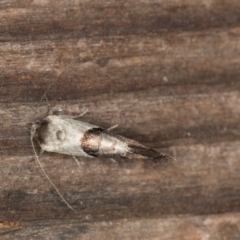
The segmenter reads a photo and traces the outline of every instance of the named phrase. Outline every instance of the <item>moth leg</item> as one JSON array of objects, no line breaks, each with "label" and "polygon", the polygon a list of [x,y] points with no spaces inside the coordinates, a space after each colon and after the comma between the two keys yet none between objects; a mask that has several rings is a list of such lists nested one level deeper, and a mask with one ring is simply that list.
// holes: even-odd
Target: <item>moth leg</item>
[{"label": "moth leg", "polygon": [[116,164],[118,162],[114,159],[112,158],[110,159],[112,163]]},{"label": "moth leg", "polygon": [[73,155],[72,154],[73,159],[74,159],[78,166],[79,167],[81,167],[81,164],[83,164],[82,162],[80,165],[80,161]]},{"label": "moth leg", "polygon": [[42,148],[40,149],[39,158],[44,152],[44,150]]},{"label": "moth leg", "polygon": [[110,131],[118,127],[118,124],[117,124],[115,125],[114,125],[108,128],[107,131]]}]

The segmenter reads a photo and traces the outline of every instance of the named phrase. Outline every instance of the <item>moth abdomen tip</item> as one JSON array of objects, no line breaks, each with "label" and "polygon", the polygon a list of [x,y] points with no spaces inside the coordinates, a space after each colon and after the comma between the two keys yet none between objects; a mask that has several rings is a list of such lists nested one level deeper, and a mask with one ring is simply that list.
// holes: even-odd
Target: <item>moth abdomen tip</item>
[{"label": "moth abdomen tip", "polygon": [[168,162],[170,160],[174,159],[174,158],[165,154],[159,152],[153,149],[140,146],[134,145],[128,145],[129,148],[131,153],[144,157],[151,159],[155,162]]}]

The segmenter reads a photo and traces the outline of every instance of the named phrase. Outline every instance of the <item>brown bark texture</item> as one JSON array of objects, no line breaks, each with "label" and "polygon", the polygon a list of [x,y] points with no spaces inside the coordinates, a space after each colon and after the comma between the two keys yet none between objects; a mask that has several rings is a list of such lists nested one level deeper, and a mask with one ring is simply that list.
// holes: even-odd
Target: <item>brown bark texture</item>
[{"label": "brown bark texture", "polygon": [[[240,0],[190,0],[182,1],[148,0],[108,1],[96,0],[56,1],[52,0],[20,1],[0,1],[0,165],[0,239],[161,239],[165,240],[178,239],[195,240],[212,239],[240,240],[240,123]],[[35,120],[45,118],[48,108],[45,101],[39,101],[50,85],[47,95],[54,114],[77,115],[89,108],[88,113],[81,120],[106,128],[117,125],[113,132],[135,140],[147,146],[175,157],[177,162],[157,163],[147,160],[120,160],[96,158],[79,158],[81,167],[69,156],[44,152],[40,159],[48,175],[76,212],[69,209],[46,179],[35,161],[30,141],[30,127]]]}]

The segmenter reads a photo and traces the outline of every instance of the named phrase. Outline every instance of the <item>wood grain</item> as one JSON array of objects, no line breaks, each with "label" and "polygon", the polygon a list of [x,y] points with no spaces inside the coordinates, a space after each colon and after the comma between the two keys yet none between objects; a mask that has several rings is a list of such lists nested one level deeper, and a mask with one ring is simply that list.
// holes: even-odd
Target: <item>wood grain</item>
[{"label": "wood grain", "polygon": [[[34,1],[5,1],[0,3],[0,111],[1,115],[0,144],[0,222],[20,223],[21,227],[13,226],[0,230],[1,239],[182,239],[240,239],[240,168],[239,157],[240,129],[239,125],[240,109],[240,27],[240,2],[236,0],[165,1],[161,0],[147,1],[52,1],[38,0]],[[29,137],[31,124],[47,115],[47,105],[38,101],[51,83],[53,85],[47,94],[54,113],[76,115],[89,108],[89,112],[81,119],[106,128],[118,124],[114,132],[136,140],[148,146],[175,157],[178,161],[159,165],[146,160],[79,159],[82,165],[79,169],[71,157],[57,154],[45,153],[40,158],[49,176],[77,213],[68,209],[42,174],[34,159]],[[54,83],[61,72],[60,78]]]},{"label": "wood grain", "polygon": [[[178,239],[188,240],[209,238],[210,239],[239,239],[239,214],[219,214],[217,215],[193,216],[171,216],[163,218],[153,219],[127,219],[111,221],[105,221],[93,223],[85,223],[79,224],[79,222],[75,220],[58,220],[27,222],[20,230],[16,229],[11,232],[12,236],[21,240],[26,239],[26,235],[29,236],[29,231],[33,232],[36,239],[46,239],[46,237],[54,239],[85,239],[116,239],[123,238],[128,240],[133,239],[161,239],[165,240]],[[9,232],[3,230],[0,234],[2,239],[9,239]],[[51,226],[52,232],[48,231]]]}]

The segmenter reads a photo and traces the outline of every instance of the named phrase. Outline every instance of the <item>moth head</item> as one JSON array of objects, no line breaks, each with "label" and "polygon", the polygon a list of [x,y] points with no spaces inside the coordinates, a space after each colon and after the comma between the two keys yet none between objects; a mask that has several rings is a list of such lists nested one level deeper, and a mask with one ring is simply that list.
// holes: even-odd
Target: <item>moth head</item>
[{"label": "moth head", "polygon": [[45,119],[41,121],[37,120],[35,123],[36,128],[35,131],[35,136],[37,139],[40,145],[42,144],[46,144],[47,142],[47,140],[49,136],[49,127],[50,123],[49,120]]},{"label": "moth head", "polygon": [[36,138],[39,144],[43,150],[49,151],[53,150],[50,148],[53,148],[65,139],[65,131],[59,128],[59,126],[53,122],[53,119],[49,116],[42,120],[39,120],[35,121],[35,125],[34,123],[32,129],[32,134],[33,138]]}]

